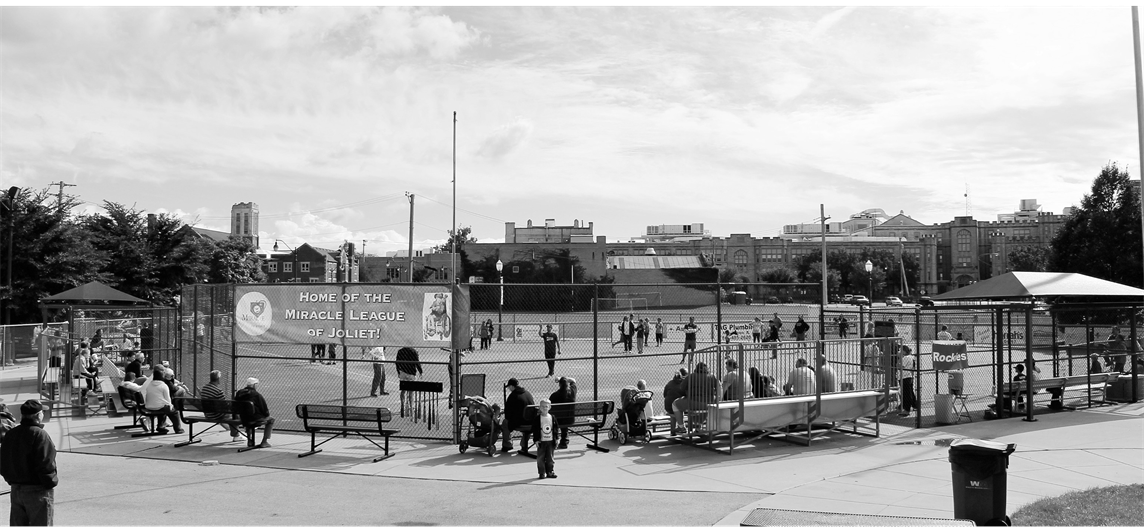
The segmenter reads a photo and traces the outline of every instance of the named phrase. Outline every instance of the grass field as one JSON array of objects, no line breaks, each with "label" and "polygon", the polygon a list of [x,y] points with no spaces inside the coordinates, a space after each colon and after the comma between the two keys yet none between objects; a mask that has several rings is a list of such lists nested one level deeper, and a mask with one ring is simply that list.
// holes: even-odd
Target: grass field
[{"label": "grass field", "polygon": [[1023,507],[1013,514],[1011,519],[1014,526],[1038,526],[1042,527],[1079,526],[1144,527],[1144,484],[1098,488],[1076,492],[1038,501]]}]

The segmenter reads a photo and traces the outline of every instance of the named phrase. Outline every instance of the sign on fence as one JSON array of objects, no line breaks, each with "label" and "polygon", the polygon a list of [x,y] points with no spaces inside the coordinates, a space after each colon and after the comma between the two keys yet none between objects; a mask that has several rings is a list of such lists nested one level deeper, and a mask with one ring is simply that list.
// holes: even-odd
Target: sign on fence
[{"label": "sign on fence", "polygon": [[239,285],[235,287],[236,319],[235,339],[236,343],[289,343],[300,344],[333,343],[350,346],[390,345],[395,346],[468,348],[470,332],[466,326],[453,327],[454,323],[465,324],[469,322],[468,286],[457,285],[451,293],[448,286],[417,286],[315,283],[306,285]]},{"label": "sign on fence", "polygon": [[963,341],[948,340],[950,341],[936,340],[932,343],[933,357],[933,369],[940,371],[958,370],[968,367],[968,357],[966,343]]}]

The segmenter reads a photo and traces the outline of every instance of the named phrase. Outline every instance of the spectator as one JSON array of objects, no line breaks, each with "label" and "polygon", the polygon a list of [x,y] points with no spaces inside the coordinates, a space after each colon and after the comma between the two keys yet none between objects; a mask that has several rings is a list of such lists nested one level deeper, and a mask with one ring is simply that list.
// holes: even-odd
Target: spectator
[{"label": "spectator", "polygon": [[684,426],[684,415],[687,410],[704,410],[708,404],[718,403],[721,391],[721,385],[718,378],[709,374],[706,363],[698,362],[695,366],[695,371],[684,379],[682,385],[684,396],[675,400],[672,405],[675,417],[675,426]]},{"label": "spectator", "polygon": [[1110,368],[1110,370],[1119,373],[1123,373],[1127,359],[1127,343],[1125,337],[1121,334],[1118,326],[1113,326],[1107,339],[1107,352],[1106,363]]},{"label": "spectator", "polygon": [[917,368],[917,359],[912,353],[911,348],[907,345],[902,345],[900,350],[901,356],[901,384],[900,388],[902,396],[900,416],[905,417],[909,416],[911,409],[921,410],[915,392],[915,372]]},{"label": "spectator", "polygon": [[[414,348],[408,347],[403,347],[398,350],[395,358],[396,362],[395,366],[400,381],[414,381],[419,380],[419,376],[424,374],[419,359],[419,354]],[[412,392],[403,390],[399,392],[400,404],[403,412],[407,403],[411,409],[413,398]]]},{"label": "spectator", "polygon": [[7,405],[0,399],[0,445],[7,432],[19,424],[19,422],[8,409]]},{"label": "spectator", "polygon": [[763,376],[757,367],[752,367],[748,369],[748,379],[750,383],[752,397],[758,398],[767,397],[764,394]]},{"label": "spectator", "polygon": [[50,437],[43,429],[43,408],[39,400],[31,399],[22,403],[20,424],[7,432],[0,447],[0,474],[11,487],[10,502],[10,526],[53,526],[54,489],[58,484],[55,447]]},{"label": "spectator", "polygon": [[636,332],[636,329],[633,317],[630,315],[624,318],[620,326],[620,333],[625,353],[630,353],[632,349],[633,338]]},{"label": "spectator", "polygon": [[724,361],[727,372],[722,379],[722,400],[737,400],[745,397],[738,364],[735,360],[729,358]]},{"label": "spectator", "polygon": [[783,326],[783,321],[779,316],[776,311],[773,315],[773,325],[778,329],[780,333]]},{"label": "spectator", "polygon": [[311,356],[310,363],[320,362],[324,363],[325,351],[325,344],[311,344]]},{"label": "spectator", "polygon": [[673,431],[676,427],[676,419],[673,408],[673,401],[684,396],[684,391],[682,387],[683,380],[687,376],[687,372],[686,368],[681,368],[672,376],[672,379],[664,386],[663,397],[666,414],[671,415],[670,422]]},{"label": "spectator", "polygon": [[168,386],[172,399],[189,395],[189,391],[185,385],[176,379],[173,370],[166,366],[164,366],[163,375],[163,381]]},{"label": "spectator", "polygon": [[751,324],[751,328],[752,340],[755,343],[760,343],[762,340],[762,331],[763,325],[760,317],[756,316]]},{"label": "spectator", "polygon": [[[212,400],[219,401],[226,400],[226,396],[220,387],[221,371],[214,370],[209,373],[209,383],[203,386],[199,393],[199,397],[204,400]],[[225,414],[217,413],[211,413],[204,416],[212,422],[227,425],[230,430],[230,435],[234,441],[246,441],[246,438],[240,434],[238,428],[241,424],[241,421],[232,419]]]},{"label": "spectator", "polygon": [[102,330],[97,329],[95,333],[91,339],[88,346],[91,352],[96,352],[101,351],[104,346],[102,334]]},{"label": "spectator", "polygon": [[880,381],[879,376],[882,372],[882,352],[872,334],[868,332],[864,337],[864,342],[862,363],[860,368],[867,383],[868,389],[876,389],[880,387]]},{"label": "spectator", "polygon": [[775,383],[776,382],[773,376],[762,376],[763,397],[777,397],[781,395]]},{"label": "spectator", "polygon": [[1100,361],[1100,357],[1094,354],[1091,358],[1091,361],[1089,369],[1089,374],[1096,374],[1103,373],[1103,368]]},{"label": "spectator", "polygon": [[803,357],[796,360],[796,367],[789,373],[787,381],[784,385],[784,390],[787,395],[810,395],[815,393],[815,378],[814,373],[810,369],[807,362]]},{"label": "spectator", "polygon": [[153,370],[151,380],[142,386],[142,391],[144,399],[144,407],[148,412],[161,415],[156,427],[152,428],[160,435],[169,433],[166,427],[168,418],[174,426],[176,435],[184,432],[181,426],[181,421],[175,411],[171,396],[171,391],[164,379],[164,368],[156,366]]},{"label": "spectator", "polygon": [[662,321],[662,318],[657,318],[657,321],[655,325],[656,339],[657,343],[657,347],[661,346],[663,341],[666,328]]},{"label": "spectator", "polygon": [[78,351],[74,361],[72,371],[74,379],[80,390],[80,402],[85,403],[88,391],[94,387],[94,382],[95,374],[88,369],[91,365],[89,361],[90,353],[87,348],[81,347]]},{"label": "spectator", "polygon": [[142,367],[144,356],[142,352],[136,352],[133,360],[130,361],[125,368],[125,373],[133,373],[136,375],[143,375],[143,369]]},{"label": "spectator", "polygon": [[942,325],[939,332],[937,336],[937,340],[948,341],[953,340],[952,334],[948,331],[948,327],[946,325]]},{"label": "spectator", "polygon": [[549,413],[552,403],[549,399],[541,399],[538,408],[538,414],[531,424],[532,435],[537,444],[537,453],[536,457],[537,467],[540,479],[549,478],[558,478],[554,471],[554,458],[555,434],[560,425],[559,419]]},{"label": "spectator", "polygon": [[805,321],[803,316],[801,314],[793,328],[794,333],[797,341],[804,341],[807,333],[810,329],[809,324]]},{"label": "spectator", "polygon": [[642,354],[646,340],[646,334],[648,327],[646,319],[640,318],[636,327],[635,326],[636,341],[637,353]]},{"label": "spectator", "polygon": [[480,348],[482,350],[488,349],[491,344],[491,319],[485,322],[482,322],[479,326]]},{"label": "spectator", "polygon": [[642,320],[644,324],[644,329],[642,334],[643,340],[644,345],[650,347],[649,339],[651,333],[652,325],[649,318],[645,318]]},{"label": "spectator", "polygon": [[841,338],[848,338],[849,322],[845,316],[842,316],[838,322],[839,332]]},{"label": "spectator", "polygon": [[688,323],[683,327],[683,331],[685,334],[684,351],[684,355],[679,364],[683,365],[686,361],[690,367],[696,348],[696,335],[699,329],[694,320],[694,317],[690,317]]},{"label": "spectator", "polygon": [[833,367],[829,364],[825,355],[820,354],[816,357],[819,368],[816,378],[817,387],[821,393],[831,393],[837,391],[836,378],[836,373]]},{"label": "spectator", "polygon": [[[509,393],[505,401],[502,443],[501,453],[506,453],[513,450],[510,437],[511,432],[521,427],[526,427],[525,414],[526,407],[534,404],[532,394],[519,385],[517,378],[510,378],[505,386]],[[522,432],[520,444],[522,453],[528,448],[530,434],[527,430]]]},{"label": "spectator", "polygon": [[385,366],[385,351],[383,346],[376,346],[369,351],[368,355],[372,363],[373,374],[373,378],[371,382],[370,397],[378,397],[378,391],[380,388],[380,395],[389,395],[385,390],[386,373]]},{"label": "spectator", "polygon": [[253,405],[253,412],[240,420],[244,426],[252,429],[260,425],[264,426],[263,438],[258,447],[263,448],[272,447],[268,440],[271,438],[275,419],[271,416],[265,399],[257,390],[257,385],[261,382],[257,378],[251,377],[246,380],[245,387],[235,393],[234,401],[250,401]]},{"label": "spectator", "polygon": [[337,353],[337,344],[333,343],[329,343],[327,348],[327,352],[329,360],[328,365],[336,365]]},{"label": "spectator", "polygon": [[[569,385],[569,379],[565,377],[560,377],[557,382],[558,384],[558,390],[550,395],[549,399],[552,404],[572,403],[576,401],[576,393]],[[563,415],[557,420],[560,426],[560,440],[557,448],[562,449],[566,449],[568,445],[568,425],[574,422],[574,417],[570,417],[571,411],[566,410]]]}]

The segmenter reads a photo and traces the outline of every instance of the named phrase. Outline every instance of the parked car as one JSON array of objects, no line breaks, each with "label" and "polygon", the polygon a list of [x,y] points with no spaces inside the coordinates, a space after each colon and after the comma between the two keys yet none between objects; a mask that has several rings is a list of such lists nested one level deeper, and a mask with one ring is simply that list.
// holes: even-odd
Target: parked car
[{"label": "parked car", "polygon": [[896,306],[900,307],[904,305],[900,298],[894,296],[890,296],[885,299],[886,306]]},{"label": "parked car", "polygon": [[787,296],[784,301],[786,303],[794,303],[795,301],[793,297],[791,296]]},{"label": "parked car", "polygon": [[779,304],[781,303],[778,297],[774,296],[771,296],[766,299],[766,303],[769,304]]},{"label": "parked car", "polygon": [[928,296],[920,296],[918,302],[919,306],[924,307],[930,307],[934,306],[933,299]]},{"label": "parked car", "polygon": [[855,295],[850,294],[846,294],[842,296],[842,302],[845,303],[849,304],[853,304],[854,296]]},{"label": "parked car", "polygon": [[871,304],[869,300],[864,296],[860,295],[852,296],[851,304],[856,305],[861,305],[870,306]]}]

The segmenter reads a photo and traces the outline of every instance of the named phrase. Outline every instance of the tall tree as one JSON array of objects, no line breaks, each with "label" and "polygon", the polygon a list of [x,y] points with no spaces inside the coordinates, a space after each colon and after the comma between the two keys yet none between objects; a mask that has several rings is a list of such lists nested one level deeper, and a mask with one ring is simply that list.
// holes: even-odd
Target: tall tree
[{"label": "tall tree", "polygon": [[220,242],[212,242],[208,278],[210,283],[245,283],[262,282],[267,277],[261,268],[261,259],[255,252],[253,245],[241,237],[232,236],[228,239]]},{"label": "tall tree", "polygon": [[12,230],[12,270],[13,290],[11,296],[11,316],[14,323],[40,322],[39,300],[43,297],[64,291],[92,281],[108,282],[110,277],[101,271],[107,260],[107,254],[94,247],[90,233],[76,226],[69,212],[80,203],[72,196],[65,196],[57,207],[58,198],[46,189],[36,191],[24,189],[16,196],[11,214],[6,214],[0,229],[3,233],[3,280],[7,278],[7,258],[8,230]]},{"label": "tall tree", "polygon": [[441,253],[452,253],[454,239],[456,242],[456,251],[458,255],[457,260],[460,271],[455,272],[456,277],[462,279],[467,279],[467,276],[479,275],[479,273],[475,273],[472,261],[471,263],[464,245],[468,243],[476,243],[477,239],[471,236],[472,229],[468,226],[460,227],[457,231],[449,230],[449,238],[441,245],[434,248],[434,252]]},{"label": "tall tree", "polygon": [[1018,248],[1009,252],[1007,256],[1009,271],[1019,271],[1042,272],[1048,271],[1052,250],[1050,246],[1027,246]]},{"label": "tall tree", "polygon": [[1107,280],[1137,287],[1143,286],[1144,264],[1142,260],[1140,198],[1127,173],[1113,162],[1105,165],[1093,182],[1091,192],[1083,197],[1081,204],[1065,222],[1052,241],[1052,266],[1055,271],[1080,273]]}]

